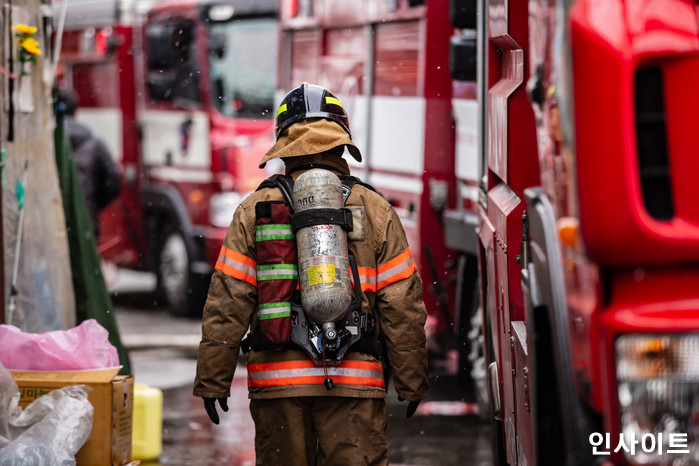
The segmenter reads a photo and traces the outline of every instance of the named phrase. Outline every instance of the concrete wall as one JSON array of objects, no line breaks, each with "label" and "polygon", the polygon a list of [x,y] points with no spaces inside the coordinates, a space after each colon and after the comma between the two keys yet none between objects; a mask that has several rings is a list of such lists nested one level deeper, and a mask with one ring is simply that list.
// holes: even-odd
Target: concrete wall
[{"label": "concrete wall", "polygon": [[[14,27],[19,23],[38,27],[37,37],[42,53],[30,70],[30,76],[15,80],[4,74],[0,75],[0,147],[6,150],[5,180],[2,194],[4,297],[5,323],[11,323],[28,332],[41,332],[75,326],[75,307],[66,230],[54,151],[54,122],[51,99],[53,80],[52,68],[51,17],[51,0],[5,0],[0,10],[0,65],[19,78],[18,45]],[[17,282],[17,299],[12,321],[8,322],[8,304],[15,260],[20,211],[15,193],[15,183],[18,178],[25,181],[26,197]]]}]

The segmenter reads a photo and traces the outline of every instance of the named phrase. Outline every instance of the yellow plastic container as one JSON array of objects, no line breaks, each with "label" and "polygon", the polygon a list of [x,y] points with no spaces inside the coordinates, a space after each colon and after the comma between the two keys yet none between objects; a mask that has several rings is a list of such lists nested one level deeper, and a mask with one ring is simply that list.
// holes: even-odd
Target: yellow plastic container
[{"label": "yellow plastic container", "polygon": [[150,387],[144,384],[135,383],[134,386],[134,396],[132,450],[133,459],[144,460],[152,460],[158,458],[162,451],[162,423],[163,395],[161,389]]}]

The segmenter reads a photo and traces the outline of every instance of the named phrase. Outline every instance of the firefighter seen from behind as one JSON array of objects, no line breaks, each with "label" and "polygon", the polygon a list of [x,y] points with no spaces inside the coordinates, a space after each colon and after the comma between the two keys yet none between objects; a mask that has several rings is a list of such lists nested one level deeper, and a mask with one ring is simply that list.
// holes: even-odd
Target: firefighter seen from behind
[{"label": "firefighter seen from behind", "polygon": [[219,422],[215,401],[225,411],[240,348],[246,354],[250,409],[254,421],[257,464],[388,464],[385,398],[391,373],[399,399],[408,401],[406,414],[409,418],[429,393],[425,331],[426,311],[422,296],[422,284],[400,220],[391,205],[369,185],[351,175],[344,155],[345,149],[359,162],[362,156],[352,141],[347,115],[340,101],[324,87],[304,83],[286,95],[277,112],[276,143],[261,160],[260,167],[278,157],[285,163],[285,175],[273,175],[240,204],[228,229],[215,270],[204,309],[194,394],[203,398],[206,411],[214,424]]}]

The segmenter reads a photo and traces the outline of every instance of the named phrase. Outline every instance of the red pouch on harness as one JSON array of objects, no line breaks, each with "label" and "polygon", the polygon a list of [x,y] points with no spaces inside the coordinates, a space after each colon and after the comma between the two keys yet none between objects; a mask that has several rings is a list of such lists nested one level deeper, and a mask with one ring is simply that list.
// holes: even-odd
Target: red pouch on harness
[{"label": "red pouch on harness", "polygon": [[256,204],[256,241],[257,259],[258,317],[260,324],[260,332],[266,347],[273,349],[281,349],[290,341],[291,329],[291,300],[298,283],[297,248],[295,236],[291,228],[291,209],[282,201],[267,201]]}]

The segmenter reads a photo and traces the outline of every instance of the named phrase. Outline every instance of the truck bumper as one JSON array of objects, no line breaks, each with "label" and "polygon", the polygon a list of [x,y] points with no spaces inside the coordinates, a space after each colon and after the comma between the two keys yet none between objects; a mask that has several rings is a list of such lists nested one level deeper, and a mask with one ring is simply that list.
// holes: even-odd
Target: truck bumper
[{"label": "truck bumper", "polygon": [[[677,269],[637,269],[633,273],[621,272],[613,279],[612,300],[598,317],[600,322],[598,339],[601,365],[598,379],[601,383],[602,413],[608,413],[605,419],[604,430],[618,437],[622,431],[630,438],[662,434],[666,439],[673,434],[660,419],[673,419],[678,433],[685,434],[686,456],[676,455],[677,459],[695,457],[698,443],[696,427],[699,411],[695,405],[687,402],[688,394],[696,393],[699,382],[696,367],[697,354],[695,349],[699,340],[699,294],[696,290],[699,271],[687,268]],[[637,464],[632,455],[622,456],[622,449],[616,457],[612,453],[612,459],[620,464]],[[644,418],[643,429],[633,423],[635,418]],[[653,454],[660,455],[662,451],[654,450]],[[623,364],[616,361],[621,358]]]}]

